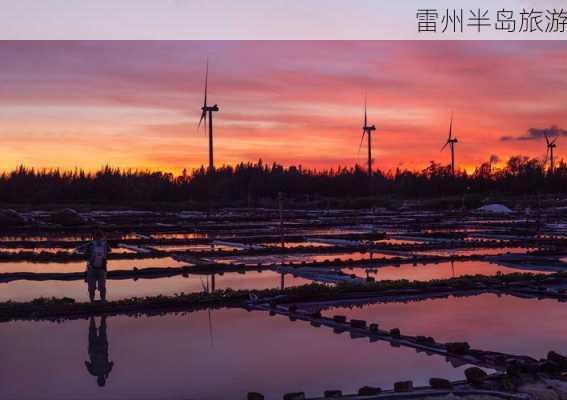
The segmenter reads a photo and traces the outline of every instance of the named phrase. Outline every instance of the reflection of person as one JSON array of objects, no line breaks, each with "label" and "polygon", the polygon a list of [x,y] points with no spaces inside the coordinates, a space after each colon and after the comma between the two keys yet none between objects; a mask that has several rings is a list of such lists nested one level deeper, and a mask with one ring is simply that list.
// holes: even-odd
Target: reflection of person
[{"label": "reflection of person", "polygon": [[85,252],[87,259],[87,267],[86,276],[90,301],[93,302],[95,297],[95,292],[98,287],[101,300],[106,302],[106,289],[107,267],[107,258],[111,250],[101,230],[95,232],[93,239],[86,247]]},{"label": "reflection of person", "polygon": [[106,328],[106,317],[102,316],[98,330],[96,327],[95,321],[93,317],[90,318],[89,331],[89,342],[88,349],[90,361],[85,361],[85,365],[90,374],[97,377],[97,384],[101,387],[105,385],[114,364],[112,361],[109,361],[108,350],[108,344]]}]

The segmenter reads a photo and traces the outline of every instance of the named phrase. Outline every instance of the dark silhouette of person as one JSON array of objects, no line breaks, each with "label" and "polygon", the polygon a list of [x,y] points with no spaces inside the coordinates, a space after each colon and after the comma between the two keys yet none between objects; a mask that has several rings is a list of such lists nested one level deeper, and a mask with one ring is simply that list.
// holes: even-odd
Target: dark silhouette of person
[{"label": "dark silhouette of person", "polygon": [[94,318],[92,316],[90,319],[88,341],[89,339],[88,350],[90,361],[85,361],[85,365],[89,373],[97,378],[97,384],[101,387],[105,386],[107,380],[114,365],[113,361],[109,361],[106,317],[102,316],[99,328],[97,329]]},{"label": "dark silhouette of person", "polygon": [[88,284],[88,289],[90,301],[94,303],[95,291],[99,289],[101,301],[105,302],[106,300],[107,261],[108,255],[112,250],[101,230],[96,230],[93,236],[93,240],[83,248],[88,260],[86,274],[86,280]]}]

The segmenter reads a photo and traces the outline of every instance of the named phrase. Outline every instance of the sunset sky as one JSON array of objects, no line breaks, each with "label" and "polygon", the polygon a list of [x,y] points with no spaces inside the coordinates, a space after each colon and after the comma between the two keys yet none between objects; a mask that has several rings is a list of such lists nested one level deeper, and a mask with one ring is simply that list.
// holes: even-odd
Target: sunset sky
[{"label": "sunset sky", "polygon": [[[217,165],[259,160],[323,168],[364,163],[364,151],[359,151],[365,92],[368,97],[370,122],[378,126],[373,140],[375,166],[380,169],[424,167],[431,160],[449,163],[449,153],[439,151],[447,136],[450,114],[454,111],[454,131],[459,140],[456,152],[457,165],[467,168],[484,161],[494,154],[503,159],[516,154],[543,157],[546,149],[540,130],[556,126],[552,133],[567,137],[567,74],[567,41],[471,41],[461,42],[311,41],[196,41],[108,42],[0,42],[0,147],[3,151],[0,168],[6,170],[21,164],[29,166],[95,169],[105,164],[122,167],[161,169],[177,173],[185,167],[191,169],[207,163],[207,141],[204,131],[196,129],[202,103],[206,57],[210,62],[209,102],[218,103],[221,111],[215,115],[215,159]],[[559,138],[556,154],[563,158],[563,138]]]}]

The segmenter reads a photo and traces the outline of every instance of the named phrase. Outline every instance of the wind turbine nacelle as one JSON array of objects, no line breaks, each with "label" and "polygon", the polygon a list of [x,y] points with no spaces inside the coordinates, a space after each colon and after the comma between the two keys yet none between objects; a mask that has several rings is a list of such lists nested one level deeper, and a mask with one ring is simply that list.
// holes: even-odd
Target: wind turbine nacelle
[{"label": "wind turbine nacelle", "polygon": [[219,110],[218,104],[217,106],[216,104],[213,106],[204,106],[200,109],[204,112],[218,112]]}]

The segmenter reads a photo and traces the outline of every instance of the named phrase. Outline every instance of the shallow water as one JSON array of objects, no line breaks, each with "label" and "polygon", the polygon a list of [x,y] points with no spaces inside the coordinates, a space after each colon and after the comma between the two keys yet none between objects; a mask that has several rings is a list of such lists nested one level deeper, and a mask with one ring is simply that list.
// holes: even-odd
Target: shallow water
[{"label": "shallow water", "polygon": [[[407,348],[395,348],[384,342],[369,343],[366,339],[353,340],[347,334],[337,335],[327,328],[315,328],[304,322],[292,322],[281,316],[269,317],[267,313],[234,309],[155,317],[109,317],[106,321],[107,348],[103,339],[93,340],[95,366],[105,372],[112,361],[112,367],[101,388],[97,383],[97,377],[90,374],[86,367],[91,360],[89,353],[89,320],[77,320],[60,323],[40,322],[13,322],[0,324],[0,335],[3,341],[2,362],[0,366],[0,398],[7,400],[28,398],[49,399],[216,399],[244,399],[248,391],[259,391],[270,399],[281,399],[284,392],[305,391],[308,396],[322,395],[323,390],[338,389],[350,394],[366,384],[391,388],[396,381],[412,379],[416,385],[425,384],[431,376],[462,380],[465,366],[455,368],[442,357],[426,355]],[[96,325],[100,325],[100,318],[96,318]]]},{"label": "shallow water", "polygon": [[524,254],[530,249],[523,247],[499,247],[495,248],[479,248],[457,249],[428,250],[414,252],[411,254],[420,255],[447,256],[456,255],[460,256],[477,255],[492,255],[515,254]]},{"label": "shallow water", "polygon": [[375,252],[369,253],[357,252],[345,253],[313,254],[281,254],[253,256],[236,256],[218,257],[214,259],[216,262],[224,264],[241,263],[248,265],[254,265],[263,264],[263,265],[295,262],[293,263],[310,262],[319,262],[328,261],[332,262],[337,260],[342,261],[346,261],[351,260],[355,261],[377,259],[388,259],[398,256],[394,255]]},{"label": "shallow water", "polygon": [[[125,279],[115,280],[110,278],[107,282],[107,300],[115,300],[124,298],[163,295],[172,295],[178,293],[190,293],[201,292],[206,288],[212,289],[213,284],[210,276],[191,274],[185,277],[181,275],[171,277],[148,279]],[[33,281],[19,280],[6,283],[0,283],[0,302],[9,300],[18,301],[28,301],[41,297],[69,297],[79,301],[88,301],[87,285],[83,280],[67,281]],[[235,290],[242,289],[254,290],[271,289],[281,289],[282,283],[281,274],[271,271],[256,272],[251,270],[245,274],[231,273],[225,273],[221,275],[215,275],[214,286],[216,290],[231,288]],[[311,281],[287,274],[284,278],[283,287],[296,286],[311,283]]]},{"label": "shallow water", "polygon": [[208,245],[202,244],[204,245],[150,245],[148,246],[157,249],[155,250],[166,251],[174,251],[197,252],[223,251],[231,251],[235,249],[232,247],[221,245]]},{"label": "shallow water", "polygon": [[[284,248],[288,248],[305,247],[307,246],[312,247],[329,247],[333,245],[331,245],[326,243],[314,242],[310,241],[294,242],[288,242],[284,241]],[[274,248],[279,249],[277,248],[281,248],[281,243],[273,242],[269,242],[271,243],[259,243],[267,247]]]},{"label": "shallow water", "polygon": [[494,294],[482,294],[477,296],[461,297],[454,297],[408,303],[396,303],[367,305],[361,308],[336,308],[323,311],[324,315],[345,315],[349,317],[378,323],[382,329],[400,328],[402,334],[433,336],[438,342],[467,341],[475,348],[531,356],[539,359],[545,357],[548,351],[554,350],[562,354],[567,353],[567,306],[555,300],[546,300],[524,299],[511,296],[498,296]]},{"label": "shallow water", "polygon": [[500,273],[506,274],[524,272],[544,273],[539,271],[521,270],[493,264],[483,261],[457,261],[453,263],[449,262],[434,264],[419,264],[415,265],[409,264],[403,264],[399,266],[393,266],[374,268],[343,268],[343,272],[356,275],[364,278],[368,275],[376,280],[393,280],[406,279],[412,281],[427,281],[435,279],[445,279],[467,275],[482,275],[491,276]]},{"label": "shallow water", "polygon": [[[86,261],[81,261],[62,263],[53,262],[43,263],[37,263],[26,261],[16,262],[0,262],[0,273],[17,272],[33,272],[37,273],[60,272],[81,272],[85,271],[86,265]],[[187,263],[175,260],[169,256],[163,258],[159,258],[111,260],[108,261],[108,270],[131,270],[135,268],[166,267],[180,267],[188,264]]]},{"label": "shallow water", "polygon": [[155,239],[204,239],[208,237],[208,234],[204,233],[181,233],[177,232],[179,233],[159,233],[151,234],[150,236]]},{"label": "shallow water", "polygon": [[[22,252],[35,253],[40,253],[44,252],[49,253],[74,253],[75,249],[71,248],[53,247],[36,247],[32,248],[20,247],[0,247],[0,252],[7,253],[18,253]],[[112,247],[112,253],[117,254],[130,253],[134,253],[134,251],[130,249],[121,247]]]}]

